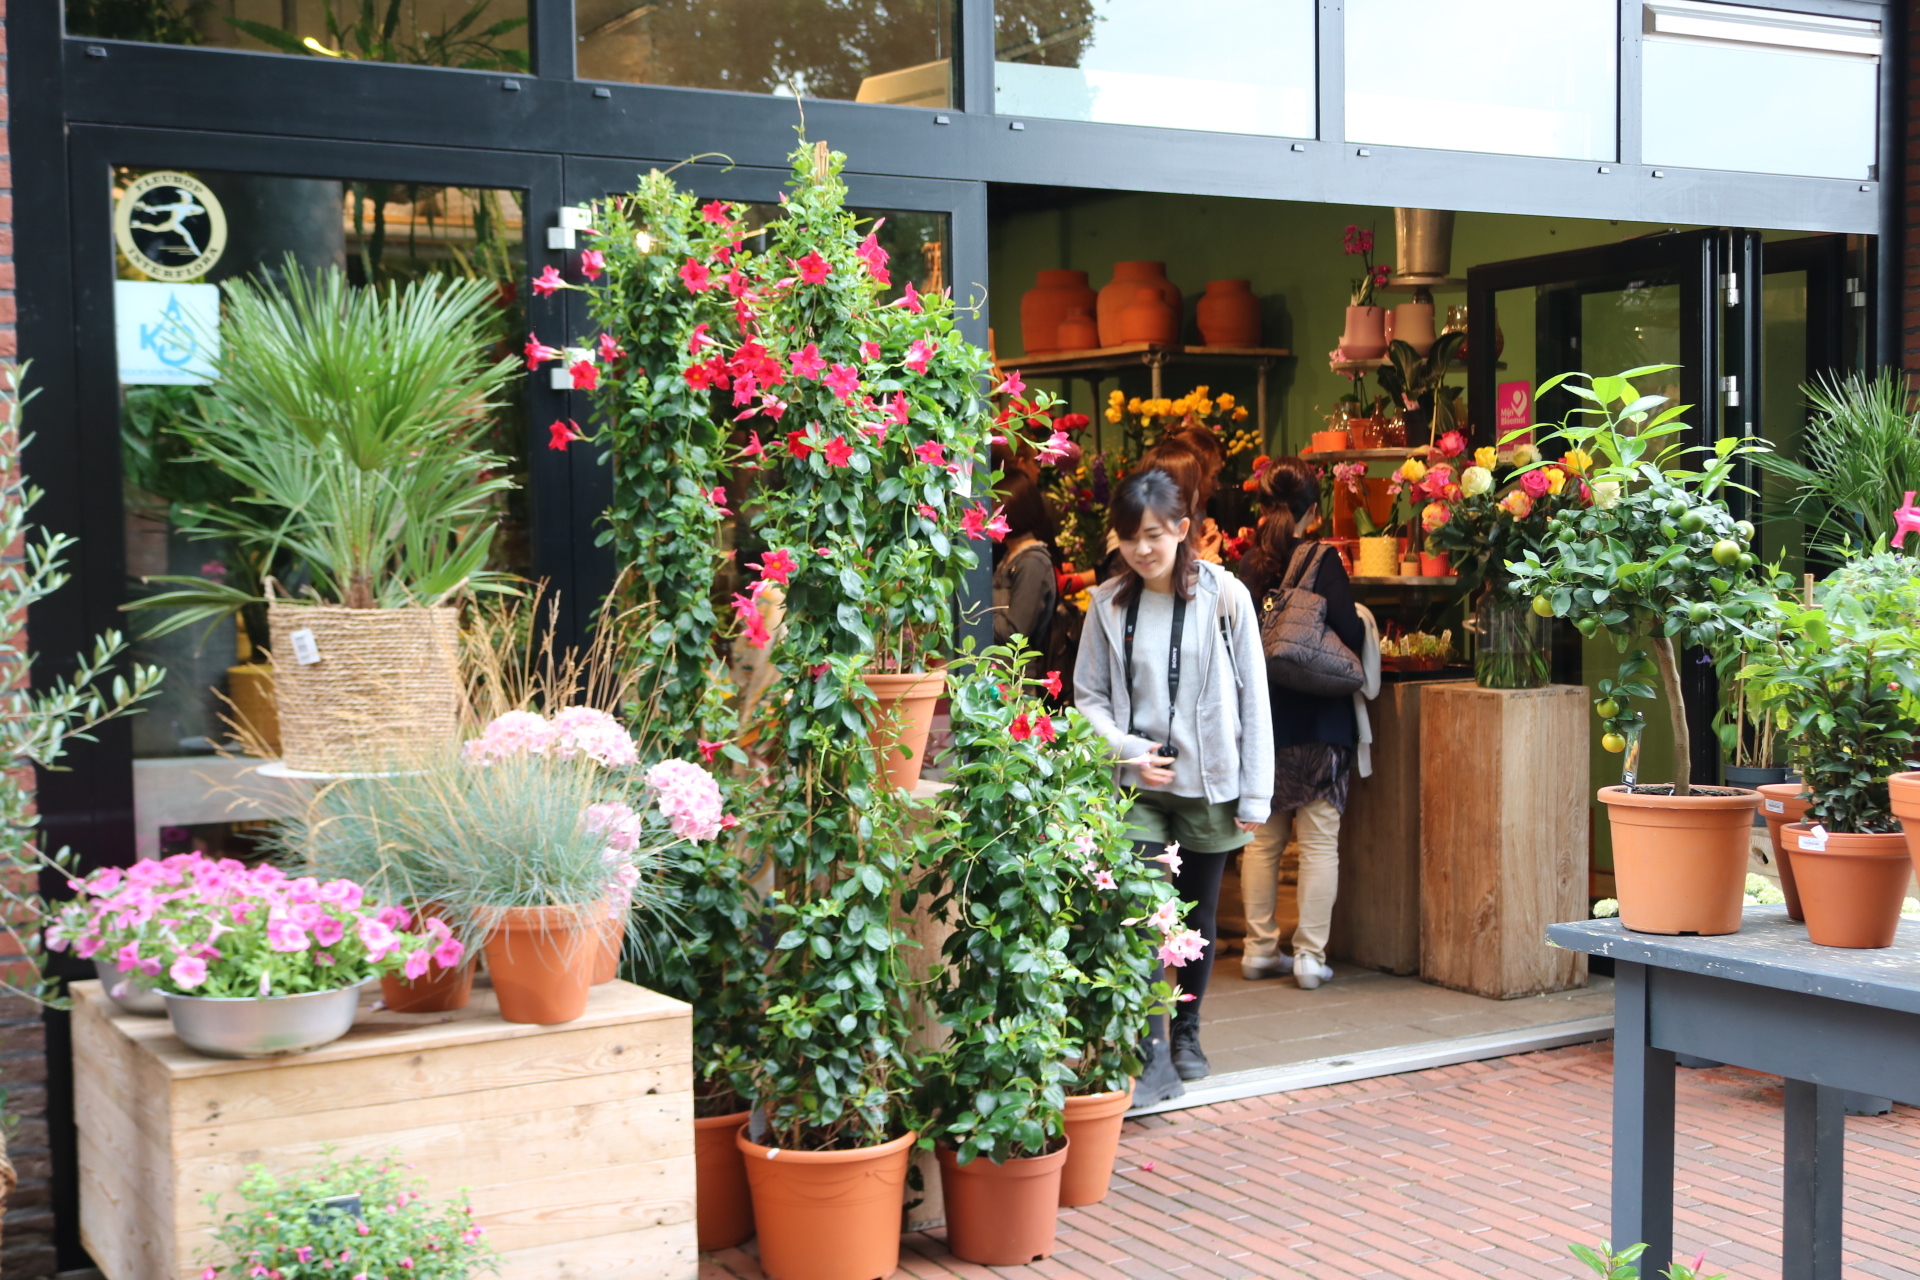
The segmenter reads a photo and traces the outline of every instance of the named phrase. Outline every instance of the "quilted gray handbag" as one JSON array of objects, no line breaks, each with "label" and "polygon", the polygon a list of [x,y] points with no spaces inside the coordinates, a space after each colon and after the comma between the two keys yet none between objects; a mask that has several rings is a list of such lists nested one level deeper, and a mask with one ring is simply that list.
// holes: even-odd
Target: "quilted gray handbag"
[{"label": "quilted gray handbag", "polygon": [[1314,540],[1297,547],[1280,585],[1268,591],[1262,601],[1260,623],[1270,685],[1317,696],[1346,696],[1362,688],[1365,674],[1360,660],[1325,623],[1326,599],[1302,584],[1316,581],[1321,558],[1330,550],[1325,543]]}]

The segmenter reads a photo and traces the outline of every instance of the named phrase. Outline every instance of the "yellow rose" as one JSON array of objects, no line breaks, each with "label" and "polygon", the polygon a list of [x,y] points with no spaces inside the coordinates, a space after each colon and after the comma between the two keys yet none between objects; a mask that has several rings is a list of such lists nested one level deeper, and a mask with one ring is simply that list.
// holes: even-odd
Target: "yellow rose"
[{"label": "yellow rose", "polygon": [[1108,399],[1110,404],[1116,406],[1121,405],[1126,401],[1122,391],[1116,389],[1111,391]]},{"label": "yellow rose", "polygon": [[1233,419],[1236,421],[1244,421],[1248,416],[1248,410],[1243,407],[1236,407],[1233,411]]},{"label": "yellow rose", "polygon": [[1469,497],[1478,496],[1489,491],[1493,483],[1491,471],[1484,466],[1477,465],[1466,468],[1461,474],[1460,483],[1462,492]]},{"label": "yellow rose", "polygon": [[1475,465],[1487,470],[1491,471],[1497,463],[1497,450],[1492,447],[1481,447],[1476,450],[1474,455]]},{"label": "yellow rose", "polygon": [[1549,467],[1544,469],[1548,483],[1548,491],[1550,495],[1560,495],[1566,483],[1567,473],[1558,467]]},{"label": "yellow rose", "polygon": [[1591,455],[1578,447],[1568,450],[1561,460],[1563,467],[1575,474],[1584,474],[1592,465]]},{"label": "yellow rose", "polygon": [[1105,414],[1106,419],[1111,423],[1117,424],[1121,422],[1124,416],[1122,410],[1117,406],[1108,408]]},{"label": "yellow rose", "polygon": [[1138,397],[1128,400],[1127,407],[1128,412],[1138,414],[1142,412],[1142,402]]},{"label": "yellow rose", "polygon": [[1214,406],[1212,401],[1201,399],[1196,402],[1193,407],[1196,412],[1202,416],[1210,415],[1213,411]]},{"label": "yellow rose", "polygon": [[1219,408],[1223,410],[1230,410],[1236,403],[1235,399],[1231,393],[1221,393],[1216,399]]},{"label": "yellow rose", "polygon": [[1409,483],[1417,483],[1423,479],[1427,472],[1426,466],[1417,458],[1410,457],[1402,465],[1399,470],[1400,477]]}]

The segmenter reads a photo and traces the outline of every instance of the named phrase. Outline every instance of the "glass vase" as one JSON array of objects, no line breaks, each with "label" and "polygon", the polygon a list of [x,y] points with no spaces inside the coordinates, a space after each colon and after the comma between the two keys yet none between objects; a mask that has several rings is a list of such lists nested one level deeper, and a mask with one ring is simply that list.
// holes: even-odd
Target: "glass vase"
[{"label": "glass vase", "polygon": [[1478,609],[1478,642],[1475,661],[1476,683],[1483,688],[1520,689],[1545,687],[1550,681],[1551,657],[1551,622],[1533,612],[1528,602],[1487,602]]}]

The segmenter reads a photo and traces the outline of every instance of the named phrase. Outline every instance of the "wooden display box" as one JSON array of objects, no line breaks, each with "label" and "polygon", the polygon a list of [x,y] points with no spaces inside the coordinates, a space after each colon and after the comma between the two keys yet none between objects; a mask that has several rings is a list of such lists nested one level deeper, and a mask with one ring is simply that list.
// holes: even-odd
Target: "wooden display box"
[{"label": "wooden display box", "polygon": [[[602,1276],[696,1277],[690,1005],[620,981],[596,987],[582,1019],[550,1028],[503,1022],[490,989],[476,987],[470,1007],[453,1014],[400,1015],[364,1007],[347,1038],[308,1053],[247,1062],[206,1058],[184,1047],[165,1019],[120,1016],[96,982],[74,983],[72,1024],[83,1244],[108,1280],[193,1280],[209,1262],[215,1222],[241,1203],[235,1189],[256,1162],[278,1172],[310,1166],[329,1145],[338,1159],[400,1151],[435,1200],[468,1189],[476,1219],[501,1257],[503,1280],[580,1280]],[[222,1196],[218,1214],[201,1203],[209,1192]]]},{"label": "wooden display box", "polygon": [[1586,917],[1588,829],[1588,691],[1577,685],[1526,690],[1485,690],[1469,681],[1427,684],[1420,711],[1421,789],[1421,975],[1436,984],[1502,1000],[1585,986],[1586,955],[1547,945],[1547,925]]},{"label": "wooden display box", "polygon": [[1422,691],[1436,683],[1431,680],[1394,679],[1383,683],[1379,696],[1367,705],[1373,738],[1371,749],[1373,773],[1364,779],[1354,771],[1339,837],[1339,880],[1328,947],[1331,957],[1392,974],[1414,974],[1420,968],[1420,714]]}]

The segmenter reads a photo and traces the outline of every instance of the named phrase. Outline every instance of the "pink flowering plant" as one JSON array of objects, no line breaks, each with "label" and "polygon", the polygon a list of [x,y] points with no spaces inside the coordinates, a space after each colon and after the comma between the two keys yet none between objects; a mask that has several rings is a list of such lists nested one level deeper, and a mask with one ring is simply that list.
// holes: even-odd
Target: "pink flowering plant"
[{"label": "pink flowering plant", "polygon": [[48,929],[47,946],[106,964],[133,985],[181,995],[212,997],[278,997],[354,986],[386,973],[422,976],[431,962],[448,968],[459,963],[465,947],[440,920],[418,933],[408,931],[409,912],[367,904],[362,887],[351,881],[293,877],[271,864],[250,868],[232,859],[213,860],[198,852],[103,869],[69,884],[76,894]]},{"label": "pink flowering plant", "polygon": [[[199,1280],[465,1280],[481,1274],[498,1274],[499,1262],[464,1193],[439,1205],[425,1198],[426,1179],[411,1177],[397,1149],[381,1159],[333,1160],[280,1176],[261,1165],[252,1165],[238,1189],[242,1207],[228,1211],[214,1232],[218,1244]],[[217,1192],[204,1198],[209,1215],[221,1209]]]}]

